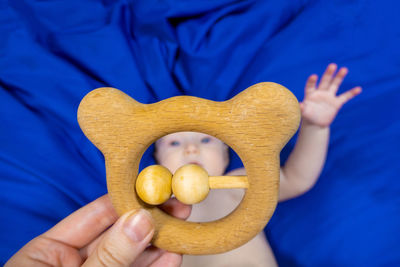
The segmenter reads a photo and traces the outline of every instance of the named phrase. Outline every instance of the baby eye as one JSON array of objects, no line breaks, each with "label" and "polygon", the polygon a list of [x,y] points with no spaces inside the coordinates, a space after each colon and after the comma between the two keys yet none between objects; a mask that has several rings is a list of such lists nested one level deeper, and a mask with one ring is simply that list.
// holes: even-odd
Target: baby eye
[{"label": "baby eye", "polygon": [[204,143],[205,144],[210,142],[211,140],[211,138],[207,137],[201,139],[201,143]]},{"label": "baby eye", "polygon": [[168,144],[171,146],[179,146],[180,144],[180,142],[178,141],[172,141]]}]

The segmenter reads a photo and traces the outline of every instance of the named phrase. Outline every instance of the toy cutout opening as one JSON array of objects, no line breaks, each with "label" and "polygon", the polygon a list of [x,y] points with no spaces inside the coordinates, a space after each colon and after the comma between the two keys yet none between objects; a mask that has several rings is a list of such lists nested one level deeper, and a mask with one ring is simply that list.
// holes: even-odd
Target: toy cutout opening
[{"label": "toy cutout opening", "polygon": [[[245,175],[244,168],[231,171],[226,174],[226,170],[230,162],[229,147],[220,140],[207,134],[196,132],[178,132],[164,136],[155,142],[155,150],[153,155],[156,163],[165,167],[174,175],[183,166],[190,164],[199,166],[216,179],[222,179],[217,176],[232,175]],[[192,205],[192,212],[188,220],[194,222],[207,222],[217,220],[231,213],[240,203],[245,193],[245,189],[239,188],[227,189],[210,189],[204,200]],[[201,179],[197,175],[195,179]]]}]

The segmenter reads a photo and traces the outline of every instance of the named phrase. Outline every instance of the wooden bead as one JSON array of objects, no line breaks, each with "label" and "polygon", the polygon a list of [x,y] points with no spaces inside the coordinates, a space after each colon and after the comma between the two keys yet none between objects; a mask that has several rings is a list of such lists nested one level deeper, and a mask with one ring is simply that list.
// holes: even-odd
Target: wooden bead
[{"label": "wooden bead", "polygon": [[160,165],[152,165],[142,170],[138,176],[136,182],[136,191],[140,198],[145,202],[152,205],[158,205],[163,203],[170,198],[171,194],[171,183],[172,175],[170,171],[166,168]]},{"label": "wooden bead", "polygon": [[183,166],[177,170],[173,176],[172,181],[172,190],[177,199],[183,203],[188,204],[195,204],[200,202],[206,198],[210,190],[209,185],[209,177],[207,172],[201,167],[197,165],[193,164],[189,164]]}]

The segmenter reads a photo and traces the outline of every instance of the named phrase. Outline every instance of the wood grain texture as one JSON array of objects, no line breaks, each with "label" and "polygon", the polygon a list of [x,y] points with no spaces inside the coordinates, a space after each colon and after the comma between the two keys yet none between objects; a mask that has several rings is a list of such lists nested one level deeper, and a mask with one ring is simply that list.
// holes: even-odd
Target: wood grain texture
[{"label": "wood grain texture", "polygon": [[[156,231],[153,241],[154,245],[169,251],[186,254],[210,254],[221,253],[239,247],[257,235],[265,226],[274,212],[278,199],[279,175],[279,155],[281,150],[298,128],[300,117],[299,105],[294,95],[283,86],[273,83],[260,83],[250,87],[233,98],[222,103],[189,96],[177,96],[152,104],[141,104],[117,89],[111,88],[99,88],[86,95],[78,108],[78,121],[85,135],[101,150],[105,157],[108,190],[114,207],[120,215],[132,209],[145,208],[150,211],[156,222]],[[236,151],[246,168],[249,186],[241,203],[232,213],[219,220],[205,223],[187,222],[174,218],[155,207],[147,205],[138,198],[134,188],[140,160],[146,149],[159,138],[167,134],[182,131],[194,131],[208,134],[220,139]]]},{"label": "wood grain texture", "polygon": [[247,176],[209,176],[209,185],[210,189],[223,189],[242,188],[248,188],[249,186]]}]

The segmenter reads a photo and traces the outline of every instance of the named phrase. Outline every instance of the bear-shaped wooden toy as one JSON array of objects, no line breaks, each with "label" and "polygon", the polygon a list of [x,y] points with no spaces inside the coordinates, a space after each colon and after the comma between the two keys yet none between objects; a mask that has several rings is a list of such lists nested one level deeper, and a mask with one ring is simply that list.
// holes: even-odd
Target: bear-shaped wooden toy
[{"label": "bear-shaped wooden toy", "polygon": [[[156,223],[156,229],[152,243],[156,246],[169,251],[185,254],[212,254],[221,253],[239,247],[257,235],[265,226],[271,217],[278,201],[280,161],[279,157],[280,151],[297,130],[300,120],[300,111],[297,99],[287,88],[275,83],[266,82],[253,85],[227,101],[217,102],[190,96],[177,96],[152,104],[141,104],[124,93],[114,88],[99,88],[87,94],[81,102],[78,111],[78,121],[84,133],[104,155],[105,159],[108,192],[117,213],[121,215],[129,210],[144,208],[151,213]],[[247,173],[247,180],[239,179],[246,191],[242,201],[232,213],[218,220],[204,223],[188,222],[173,217],[165,213],[156,206],[145,203],[139,196],[135,188],[140,159],[147,148],[158,139],[168,134],[183,131],[192,131],[205,133],[220,139],[236,151],[243,163]],[[185,193],[183,188],[178,193]]]}]

